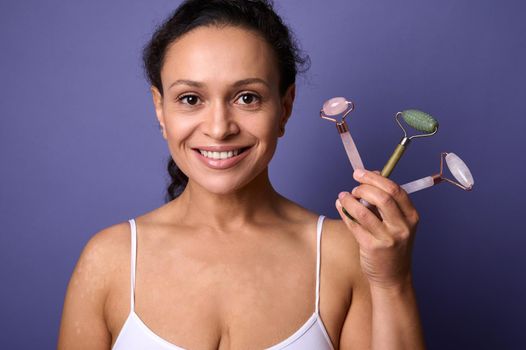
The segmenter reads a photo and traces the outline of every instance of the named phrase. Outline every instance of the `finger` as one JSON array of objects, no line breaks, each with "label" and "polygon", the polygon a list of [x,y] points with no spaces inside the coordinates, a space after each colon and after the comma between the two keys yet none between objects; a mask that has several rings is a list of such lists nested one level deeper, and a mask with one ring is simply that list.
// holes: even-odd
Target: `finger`
[{"label": "finger", "polygon": [[367,184],[375,186],[386,192],[394,198],[405,217],[413,217],[416,211],[406,192],[397,184],[393,181],[374,172],[363,169],[356,169],[353,174],[355,180],[363,184]]},{"label": "finger", "polygon": [[356,240],[360,246],[368,247],[372,245],[374,241],[374,236],[363,228],[353,219],[344,212],[344,209],[339,199],[336,199],[336,207],[343,221],[348,228],[352,233]]},{"label": "finger", "polygon": [[371,211],[361,203],[353,196],[347,192],[341,192],[339,195],[339,200],[341,204],[346,210],[354,219],[356,223],[363,227],[378,239],[385,238],[386,234],[384,233],[385,227],[378,217]]},{"label": "finger", "polygon": [[376,207],[380,213],[382,220],[394,224],[407,221],[405,217],[394,198],[388,193],[377,187],[367,184],[363,184],[354,188],[352,192],[353,196],[364,199],[368,202],[376,206]]}]

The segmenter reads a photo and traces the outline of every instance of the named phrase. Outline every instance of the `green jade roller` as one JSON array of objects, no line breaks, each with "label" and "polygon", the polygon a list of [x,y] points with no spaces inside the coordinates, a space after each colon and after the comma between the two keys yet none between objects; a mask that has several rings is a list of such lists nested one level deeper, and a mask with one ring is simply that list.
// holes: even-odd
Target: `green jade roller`
[{"label": "green jade roller", "polygon": [[[395,115],[395,119],[402,130],[404,134],[404,136],[385,165],[380,174],[385,177],[389,177],[397,163],[401,158],[409,144],[413,138],[433,136],[438,130],[438,122],[430,115],[422,111],[414,109],[410,109],[399,112]],[[400,117],[411,127],[417,130],[426,133],[424,134],[417,134],[412,136],[408,136],[407,132],[400,121]],[[376,211],[375,215],[379,215],[376,209],[369,203],[362,199],[359,199],[361,203],[374,212]],[[356,222],[356,221],[343,207],[343,212],[347,217]]]},{"label": "green jade roller", "polygon": [[[434,135],[438,130],[439,123],[433,117],[426,113],[415,109],[411,109],[396,113],[395,117],[396,121],[404,133],[404,136],[385,165],[380,174],[385,177],[389,177],[398,162],[413,138],[426,137]],[[419,134],[408,137],[407,132],[400,121],[400,117],[410,126],[418,131],[425,132],[425,134]]]}]

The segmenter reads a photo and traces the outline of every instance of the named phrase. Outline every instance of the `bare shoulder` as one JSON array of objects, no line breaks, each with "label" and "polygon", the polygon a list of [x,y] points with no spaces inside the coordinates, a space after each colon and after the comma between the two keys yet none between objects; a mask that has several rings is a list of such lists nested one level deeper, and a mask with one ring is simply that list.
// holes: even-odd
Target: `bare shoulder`
[{"label": "bare shoulder", "polygon": [[122,266],[121,263],[123,258],[129,258],[130,242],[130,226],[128,222],[122,222],[103,229],[92,236],[85,246],[80,256],[75,272],[83,275],[88,274],[87,278],[93,278],[111,273]]},{"label": "bare shoulder", "polygon": [[69,282],[64,303],[59,336],[59,349],[77,348],[82,349],[98,349],[108,348],[111,341],[111,335],[108,330],[104,315],[104,306],[115,275],[122,269],[123,265],[129,258],[130,236],[129,224],[124,222],[106,228],[93,235],[86,244],[78,260]]},{"label": "bare shoulder", "polygon": [[[325,216],[322,228],[322,247],[324,259],[324,264],[330,266],[329,270],[335,271],[338,275],[340,279],[349,281],[349,278],[356,279],[361,272],[359,264],[359,247],[352,233],[341,219],[333,219]],[[293,218],[300,218],[296,221],[302,221],[305,223],[309,223],[316,219],[319,215],[290,200],[286,199],[289,205],[292,209],[287,211],[294,214],[287,218],[293,222]]]}]

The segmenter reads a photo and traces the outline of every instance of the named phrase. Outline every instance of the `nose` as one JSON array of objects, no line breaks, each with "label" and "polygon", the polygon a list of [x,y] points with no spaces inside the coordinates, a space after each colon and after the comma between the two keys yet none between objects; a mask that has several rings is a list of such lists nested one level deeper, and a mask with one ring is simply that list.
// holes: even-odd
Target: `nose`
[{"label": "nose", "polygon": [[212,104],[208,114],[205,121],[204,132],[206,135],[214,139],[221,140],[225,139],[232,135],[239,133],[239,126],[230,111],[226,103],[221,102],[217,102]]}]

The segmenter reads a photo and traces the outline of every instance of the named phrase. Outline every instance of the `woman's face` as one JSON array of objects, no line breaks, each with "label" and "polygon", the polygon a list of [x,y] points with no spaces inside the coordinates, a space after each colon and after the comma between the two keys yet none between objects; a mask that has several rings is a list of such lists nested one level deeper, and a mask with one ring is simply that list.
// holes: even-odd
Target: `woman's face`
[{"label": "woman's face", "polygon": [[167,141],[170,152],[178,167],[188,176],[190,181],[214,193],[223,194],[241,188],[252,180],[266,168],[274,153],[278,137],[282,135],[285,124],[291,112],[294,95],[293,85],[282,97],[279,91],[279,73],[276,59],[270,45],[254,32],[242,28],[228,26],[222,27],[211,26],[196,28],[181,37],[168,47],[161,73],[163,97],[156,88],[152,88],[157,117],[164,131],[163,136]]}]

